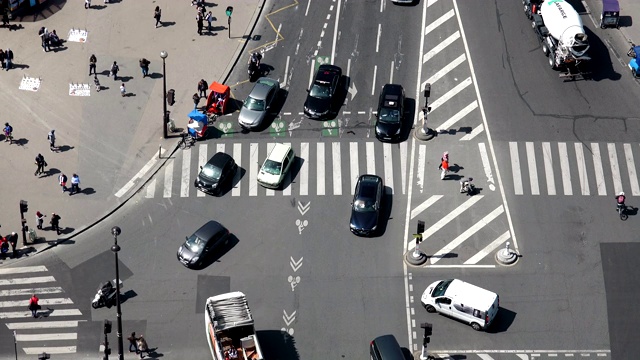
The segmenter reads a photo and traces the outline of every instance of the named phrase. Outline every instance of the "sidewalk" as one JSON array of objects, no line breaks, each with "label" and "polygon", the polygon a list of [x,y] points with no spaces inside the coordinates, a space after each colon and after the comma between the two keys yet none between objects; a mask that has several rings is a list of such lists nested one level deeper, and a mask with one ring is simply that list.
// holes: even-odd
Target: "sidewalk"
[{"label": "sidewalk", "polygon": [[[3,175],[0,217],[2,235],[17,231],[21,245],[19,201],[28,201],[27,226],[35,228],[35,211],[46,213],[45,230],[53,211],[60,215],[63,234],[58,236],[52,231],[36,231],[41,240],[21,251],[22,258],[55,245],[58,240],[72,238],[110,214],[127,201],[162,164],[158,157],[159,146],[168,154],[175,150],[178,138],[162,139],[163,92],[161,51],[166,51],[167,90],[176,89],[175,105],[168,108],[179,128],[193,106],[192,97],[199,80],[223,82],[231,71],[241,53],[262,10],[265,0],[232,1],[231,39],[228,38],[226,4],[218,3],[206,8],[215,18],[212,32],[205,31],[199,37],[195,20],[196,10],[188,1],[165,0],[116,2],[108,4],[95,0],[91,9],[85,10],[83,2],[64,2],[58,11],[42,11],[49,17],[38,16],[36,21],[21,22],[22,27],[15,32],[1,27],[0,49],[11,48],[14,54],[14,69],[0,72],[0,99],[2,119],[13,126],[14,144],[0,141],[3,155],[0,171]],[[66,40],[70,28],[88,30],[87,42],[65,42],[61,48],[43,52],[37,30],[44,26]],[[73,173],[80,175],[82,192],[72,196],[61,192],[57,177],[63,171],[70,180]],[[88,76],[88,60],[92,53],[96,55],[98,77],[103,88],[99,93],[93,89],[93,76]],[[69,95],[69,83],[92,84],[91,97],[81,97]],[[18,90],[23,76],[41,78],[41,85],[37,92]],[[115,193],[146,166],[151,167],[125,195],[116,198]],[[45,176],[33,176],[36,168],[34,159],[40,152],[49,165]],[[56,129],[58,152],[50,152],[46,136],[51,129]],[[143,79],[138,62],[143,57],[151,61],[149,76]],[[106,76],[113,60],[119,64],[118,82]],[[154,6],[161,6],[163,27],[155,28]],[[118,88],[124,82],[129,96],[122,97]],[[15,259],[8,259],[0,264],[10,264]]]},{"label": "sidewalk", "polygon": [[[619,29],[612,28],[608,28],[604,30],[600,29],[610,36],[613,45],[620,48],[615,50],[624,55],[629,47],[628,41],[632,41],[636,43],[640,43],[640,10],[640,3],[636,0],[619,0],[620,10],[620,14]],[[599,25],[601,15],[603,6],[601,0],[580,0],[587,4],[592,20]],[[600,28],[593,29],[593,23],[585,23],[586,26],[594,30]],[[622,59],[624,63],[628,62],[628,58],[625,57]]]}]

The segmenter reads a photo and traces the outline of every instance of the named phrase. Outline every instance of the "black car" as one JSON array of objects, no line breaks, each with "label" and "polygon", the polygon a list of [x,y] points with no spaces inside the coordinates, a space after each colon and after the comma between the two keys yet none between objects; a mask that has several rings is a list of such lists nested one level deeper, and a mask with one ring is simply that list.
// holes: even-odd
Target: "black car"
[{"label": "black car", "polygon": [[330,116],[333,112],[336,94],[342,73],[341,68],[331,65],[324,64],[319,66],[310,89],[308,90],[308,94],[304,104],[304,114],[311,119],[321,119]]},{"label": "black car", "polygon": [[376,230],[378,225],[380,214],[383,189],[383,181],[379,176],[373,175],[361,175],[357,182],[353,199],[350,223],[350,228],[351,232],[357,235],[365,236],[372,235]]},{"label": "black car", "polygon": [[186,241],[178,248],[177,257],[182,264],[188,268],[196,267],[202,264],[202,261],[216,249],[224,245],[228,244],[229,238],[229,231],[219,223],[215,221],[209,221],[190,236],[186,237]]},{"label": "black car", "polygon": [[375,129],[376,138],[382,141],[396,141],[400,138],[404,116],[404,106],[405,94],[402,86],[395,84],[385,84],[381,93],[379,99]]},{"label": "black car", "polygon": [[199,190],[209,194],[220,194],[222,186],[233,178],[237,171],[238,167],[233,158],[226,153],[218,152],[210,158],[208,162],[201,168],[197,178],[194,182],[195,187]]}]

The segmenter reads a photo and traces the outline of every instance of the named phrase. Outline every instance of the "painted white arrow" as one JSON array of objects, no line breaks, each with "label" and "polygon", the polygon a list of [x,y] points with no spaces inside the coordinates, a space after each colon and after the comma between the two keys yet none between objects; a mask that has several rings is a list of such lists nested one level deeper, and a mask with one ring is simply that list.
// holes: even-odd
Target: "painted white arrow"
[{"label": "painted white arrow", "polygon": [[303,258],[302,256],[298,261],[295,261],[291,256],[290,258],[290,265],[294,272],[298,272],[296,271],[302,266]]},{"label": "painted white arrow", "polygon": [[283,319],[287,326],[290,326],[295,320],[296,311],[292,311],[294,312],[290,315],[287,314],[285,310],[283,310]]},{"label": "painted white arrow", "polygon": [[303,217],[310,208],[310,202],[309,202],[305,205],[303,205],[299,200],[298,203],[298,209],[302,216],[303,214]]},{"label": "painted white arrow", "polygon": [[357,93],[357,89],[356,88],[355,83],[352,82],[350,88],[349,86],[348,91],[351,95],[351,101],[355,97]]}]

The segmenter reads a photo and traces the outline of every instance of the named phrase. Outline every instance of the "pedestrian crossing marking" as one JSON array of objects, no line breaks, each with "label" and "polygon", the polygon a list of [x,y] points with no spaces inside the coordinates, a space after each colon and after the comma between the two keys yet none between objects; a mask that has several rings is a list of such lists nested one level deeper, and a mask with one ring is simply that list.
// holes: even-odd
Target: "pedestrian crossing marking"
[{"label": "pedestrian crossing marking", "polygon": [[632,191],[632,196],[636,196],[640,195],[640,189],[638,181],[636,169],[633,155],[632,150],[631,144],[624,144],[625,159],[626,161],[628,172],[630,184]]},{"label": "pedestrian crossing marking", "polygon": [[164,185],[163,197],[166,198],[170,198],[172,193],[171,192],[171,188],[173,177],[173,169],[174,165],[173,161],[170,161],[165,164]]},{"label": "pedestrian crossing marking", "polygon": [[342,195],[342,184],[341,165],[340,158],[341,160],[340,143],[338,142],[332,142],[332,155],[333,177],[333,181],[334,195]]},{"label": "pedestrian crossing marking", "polygon": [[26,267],[16,268],[1,268],[0,271],[0,275],[11,275],[27,273],[40,272],[46,272],[49,270],[44,266],[24,266]]},{"label": "pedestrian crossing marking", "polygon": [[259,149],[257,143],[251,143],[250,146],[249,177],[249,196],[257,196],[257,188],[258,186],[257,181],[258,165],[259,167],[258,161]]},{"label": "pedestrian crossing marking", "polygon": [[300,154],[302,163],[300,171],[300,183],[299,181],[300,195],[303,196],[308,196],[308,185],[309,181],[308,174],[309,165],[307,160],[305,160],[309,158],[309,143],[301,143],[301,152]]},{"label": "pedestrian crossing marking", "polygon": [[[292,184],[292,172],[290,169],[285,175],[283,181],[283,185],[282,194],[285,196],[290,196],[291,194],[293,185]],[[284,143],[285,145],[290,147],[292,143]],[[295,158],[290,168],[291,169],[295,163]]]},{"label": "pedestrian crossing marking", "polygon": [[[462,119],[478,107],[478,103],[476,99],[474,101],[459,111],[453,116],[443,123],[436,128],[437,131],[445,131],[453,127],[456,123]],[[433,111],[433,106],[432,109]]]},{"label": "pedestrian crossing marking", "polygon": [[[77,309],[56,309],[47,316],[49,317],[72,316],[79,316],[83,314]],[[28,318],[32,317],[31,311],[19,311],[17,312],[0,312],[0,319],[19,318]]]},{"label": "pedestrian crossing marking", "polygon": [[580,181],[581,193],[583,195],[590,195],[589,183],[588,180],[586,167],[583,149],[582,145],[579,142],[574,144],[576,154],[578,169],[578,173]]},{"label": "pedestrian crossing marking", "polygon": [[[201,144],[203,145],[199,146],[198,153],[198,166],[197,171],[199,172],[201,167],[205,166],[208,160],[207,156],[208,150],[208,144]],[[201,191],[197,191],[197,197],[205,197],[206,195],[205,193]]]},{"label": "pedestrian crossing marking", "polygon": [[76,353],[77,349],[76,346],[64,346],[60,347],[43,347],[23,348],[23,349],[27,355],[36,355],[45,352],[48,354],[61,354]]},{"label": "pedestrian crossing marking", "polygon": [[465,211],[478,202],[485,196],[482,195],[476,195],[471,197],[452,211],[443,217],[430,227],[423,232],[423,240],[425,240],[434,234]]},{"label": "pedestrian crossing marking", "polygon": [[[403,142],[399,144],[400,152],[400,163],[401,169],[400,174],[401,172],[402,195],[406,194],[406,186],[407,182],[406,179],[407,173],[405,170],[407,169],[408,153],[408,146],[407,142]],[[391,157],[391,152],[390,154],[390,159]]]},{"label": "pedestrian crossing marking", "polygon": [[366,158],[367,170],[367,174],[375,174],[375,162],[374,143],[372,142],[367,142],[366,145]]},{"label": "pedestrian crossing marking", "polygon": [[477,126],[478,127],[473,128],[471,132],[463,136],[460,140],[461,141],[467,141],[471,140],[484,131],[484,126],[482,123]]},{"label": "pedestrian crossing marking", "polygon": [[350,186],[351,195],[355,195],[355,187],[357,183],[358,176],[360,175],[359,168],[358,153],[359,155],[358,148],[358,142],[350,142],[350,168],[351,188]]},{"label": "pedestrian crossing marking", "polygon": [[571,177],[567,150],[566,143],[558,143],[558,147],[560,160],[560,167],[562,175],[564,195],[573,195],[571,183]]},{"label": "pedestrian crossing marking", "polygon": [[448,91],[443,95],[439,98],[434,101],[430,104],[431,112],[435,110],[440,106],[451,99],[457,94],[472,84],[471,76],[467,78]]},{"label": "pedestrian crossing marking", "polygon": [[412,220],[432,205],[443,197],[443,195],[433,195],[421,204],[414,208],[411,212],[410,218]]},{"label": "pedestrian crossing marking", "polygon": [[551,151],[550,144],[549,142],[543,142],[542,144],[544,165],[546,182],[548,195],[556,195],[555,181],[553,174],[553,163]]},{"label": "pedestrian crossing marking", "polygon": [[[268,143],[267,146],[267,156],[269,156],[269,155],[275,146],[275,143]],[[268,189],[267,187],[266,192],[266,196],[273,196],[275,195],[275,191],[272,189]]]},{"label": "pedestrian crossing marking", "polygon": [[517,195],[523,195],[522,177],[520,170],[520,162],[518,150],[518,144],[515,142],[510,142],[509,147],[511,160],[513,181],[515,193]]},{"label": "pedestrian crossing marking", "polygon": [[383,143],[383,162],[384,166],[385,186],[385,192],[388,194],[393,194],[393,190],[394,186],[393,181],[393,172],[392,161],[391,148],[391,144],[387,143]]},{"label": "pedestrian crossing marking", "polygon": [[427,83],[432,84],[446,75],[452,70],[456,68],[459,65],[466,61],[466,55],[463,53],[454,60],[441,69],[429,78],[422,84],[421,88],[424,89]]},{"label": "pedestrian crossing marking", "polygon": [[465,260],[464,265],[475,265],[486,256],[494,251],[510,238],[510,233],[511,232],[507,231],[493,241],[488,245],[466,261]]},{"label": "pedestrian crossing marking", "polygon": [[325,155],[324,147],[325,143],[316,143],[317,156],[317,160],[316,164],[317,164],[316,170],[317,176],[317,185],[316,194],[320,196],[325,195],[325,185],[324,181],[325,175],[325,166],[324,153]]},{"label": "pedestrian crossing marking", "polygon": [[[40,299],[39,304],[44,306],[49,305],[73,304],[72,300],[68,298],[53,298],[49,299]],[[7,307],[28,307],[30,300],[18,300],[16,301],[0,301],[0,308]]]},{"label": "pedestrian crossing marking", "polygon": [[416,183],[420,190],[420,193],[422,193],[424,189],[424,185],[425,181],[424,177],[426,158],[426,145],[419,145],[418,150],[418,165],[416,177],[417,182]]},{"label": "pedestrian crossing marking", "polygon": [[455,14],[453,9],[450,9],[449,11],[425,27],[424,36],[425,36],[430,33],[430,32],[443,24],[448,20],[452,18]]},{"label": "pedestrian crossing marking", "polygon": [[[241,182],[240,182],[242,175],[240,170],[238,170],[235,175],[233,180],[234,186],[232,190],[232,196],[239,196],[241,189]],[[241,144],[237,143],[233,143],[233,157],[237,164],[242,164]]]},{"label": "pedestrian crossing marking", "polygon": [[36,288],[38,289],[30,288],[20,289],[0,290],[0,296],[4,297],[5,296],[28,296],[33,294],[37,292],[39,294],[51,294],[64,292],[61,287],[46,287],[44,288]]},{"label": "pedestrian crossing marking", "polygon": [[428,52],[423,55],[423,64],[430,60],[432,58],[447,47],[458,39],[460,38],[460,33],[461,32],[457,31],[455,33],[451,35],[446,39],[442,41],[439,43]]},{"label": "pedestrian crossing marking", "polygon": [[184,149],[183,153],[182,162],[182,175],[180,178],[180,197],[188,197],[190,188],[190,173],[189,168],[190,170],[191,156],[191,148],[187,149]]},{"label": "pedestrian crossing marking", "polygon": [[34,329],[57,328],[65,328],[78,327],[79,319],[74,321],[58,321],[36,322],[29,322],[7,323],[6,325],[9,330],[19,330]]},{"label": "pedestrian crossing marking", "polygon": [[0,286],[13,285],[30,284],[34,283],[38,283],[55,282],[55,278],[52,276],[44,276],[40,277],[24,278],[4,279],[0,279]]},{"label": "pedestrian crossing marking", "polygon": [[613,179],[614,187],[614,193],[617,194],[622,191],[622,187],[620,171],[617,160],[617,152],[614,143],[608,143],[607,145],[610,164],[611,171]]},{"label": "pedestrian crossing marking", "polygon": [[16,334],[16,341],[22,342],[33,341],[43,341],[66,340],[77,340],[77,333],[48,333],[46,334]]},{"label": "pedestrian crossing marking", "polygon": [[598,143],[591,143],[592,149],[592,157],[593,159],[596,178],[596,183],[598,190],[598,195],[602,196],[606,196],[606,186],[603,167],[601,160],[600,148]]}]

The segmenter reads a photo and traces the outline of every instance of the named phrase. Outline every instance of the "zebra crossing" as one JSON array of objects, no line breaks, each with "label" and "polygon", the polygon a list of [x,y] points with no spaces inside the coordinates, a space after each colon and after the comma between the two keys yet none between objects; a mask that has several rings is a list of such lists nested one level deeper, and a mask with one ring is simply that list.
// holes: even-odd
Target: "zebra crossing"
[{"label": "zebra crossing", "polygon": [[478,360],[519,360],[542,359],[575,358],[585,358],[592,357],[600,359],[611,359],[611,350],[520,350],[475,350],[463,351],[459,350],[453,351],[446,351],[430,350],[429,353],[434,359],[451,360],[459,359]]},{"label": "zebra crossing", "polygon": [[640,196],[640,187],[635,162],[634,152],[640,151],[640,143],[609,143],[527,142],[523,143],[509,142],[508,146],[512,175],[514,195],[563,195],[567,196],[578,195],[586,196],[595,195],[602,196],[613,195],[623,191],[628,196]]},{"label": "zebra crossing", "polygon": [[285,143],[293,147],[297,159],[284,179],[282,191],[261,188],[256,182],[260,166],[275,143],[241,142],[220,142],[216,144],[201,143],[194,147],[176,152],[156,177],[145,186],[143,193],[146,198],[160,197],[164,198],[197,196],[202,197],[207,195],[196,190],[193,183],[200,169],[215,152],[226,152],[232,156],[240,168],[232,182],[231,197],[246,196],[300,196],[315,195],[319,196],[353,194],[358,176],[365,173],[380,175],[383,179],[388,192],[405,194],[407,184],[408,142],[397,144],[363,141],[346,142],[332,141],[312,143],[302,141]]},{"label": "zebra crossing", "polygon": [[[45,352],[49,354],[67,354],[76,353],[77,330],[79,322],[85,321],[79,318],[83,315],[70,298],[65,296],[63,288],[57,285],[54,277],[47,274],[49,270],[44,266],[26,266],[14,268],[0,268],[0,319],[13,334],[18,347],[27,355],[35,355]],[[33,318],[31,312],[28,308],[29,300],[33,293],[40,298],[39,303],[42,308],[38,313],[39,318]]]}]

